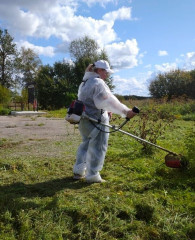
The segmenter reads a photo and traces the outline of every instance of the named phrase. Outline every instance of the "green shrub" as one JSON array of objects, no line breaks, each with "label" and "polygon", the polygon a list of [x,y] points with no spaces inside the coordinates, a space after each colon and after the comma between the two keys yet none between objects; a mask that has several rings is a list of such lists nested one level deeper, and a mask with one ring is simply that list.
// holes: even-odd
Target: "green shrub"
[{"label": "green shrub", "polygon": [[[175,119],[173,115],[166,109],[158,106],[152,105],[148,105],[150,106],[145,107],[145,109],[140,112],[139,117],[137,121],[138,125],[135,130],[134,133],[139,136],[139,137],[148,141],[152,143],[156,144],[157,140],[165,131],[168,126],[170,126],[174,119]],[[143,146],[143,150],[148,153],[150,153],[153,149],[150,145],[144,142],[140,142]]]},{"label": "green shrub", "polygon": [[8,104],[11,100],[11,91],[3,86],[1,84],[0,87],[0,103],[4,105],[4,106]]},{"label": "green shrub", "polygon": [[195,121],[195,113],[190,113],[192,114],[187,114],[182,117],[183,120],[188,121]]},{"label": "green shrub", "polygon": [[11,112],[11,110],[6,108],[1,108],[0,106],[0,115],[9,115]]},{"label": "green shrub", "polygon": [[66,95],[65,106],[68,107],[69,107],[69,106],[73,100],[77,99],[77,94],[73,93],[67,93]]}]

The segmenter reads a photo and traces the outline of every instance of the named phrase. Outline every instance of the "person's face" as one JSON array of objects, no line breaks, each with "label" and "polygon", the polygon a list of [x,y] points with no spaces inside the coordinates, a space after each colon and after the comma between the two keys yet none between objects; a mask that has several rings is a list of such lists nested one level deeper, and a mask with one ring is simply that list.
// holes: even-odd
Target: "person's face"
[{"label": "person's face", "polygon": [[109,73],[104,69],[98,69],[98,73],[100,76],[100,78],[104,80],[109,77]]}]

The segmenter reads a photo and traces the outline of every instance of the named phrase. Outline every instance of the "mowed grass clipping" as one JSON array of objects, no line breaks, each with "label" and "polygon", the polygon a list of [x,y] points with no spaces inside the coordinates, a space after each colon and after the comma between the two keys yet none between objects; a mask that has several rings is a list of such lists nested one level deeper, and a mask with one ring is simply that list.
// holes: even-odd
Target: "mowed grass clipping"
[{"label": "mowed grass clipping", "polygon": [[[69,239],[84,239],[88,240],[101,239],[157,240],[193,240],[195,235],[194,217],[195,213],[195,165],[192,157],[194,140],[193,133],[194,121],[175,120],[172,126],[168,128],[163,135],[159,137],[157,143],[166,148],[184,155],[189,159],[190,165],[185,169],[172,169],[165,166],[164,158],[167,153],[157,149],[149,154],[142,151],[142,145],[132,138],[120,133],[110,134],[109,145],[103,169],[101,173],[106,182],[102,184],[88,184],[83,181],[72,181],[72,169],[75,159],[76,151],[81,139],[77,128],[68,131],[66,138],[59,140],[54,139],[49,141],[43,137],[43,139],[29,139],[30,145],[21,141],[13,143],[10,139],[6,139],[6,136],[0,137],[0,178],[1,182],[0,189],[0,239],[56,240]],[[130,121],[123,129],[129,131],[136,127],[136,117],[134,121]]]}]

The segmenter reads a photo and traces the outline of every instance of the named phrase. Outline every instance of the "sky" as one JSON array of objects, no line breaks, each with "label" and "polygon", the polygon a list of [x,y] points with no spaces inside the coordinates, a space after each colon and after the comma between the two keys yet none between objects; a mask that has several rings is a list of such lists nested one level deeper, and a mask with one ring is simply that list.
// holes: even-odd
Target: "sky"
[{"label": "sky", "polygon": [[101,49],[106,51],[112,67],[114,71],[113,78],[113,83],[115,86],[114,93],[122,95],[150,96],[148,86],[157,74],[177,69],[188,71],[195,68],[195,0],[83,0],[0,0],[0,28],[8,30],[9,34],[13,37],[18,49],[22,47],[33,49],[39,56],[43,64],[48,64],[52,66],[55,61],[72,61],[69,55],[69,44],[74,40],[87,36],[96,41]]}]

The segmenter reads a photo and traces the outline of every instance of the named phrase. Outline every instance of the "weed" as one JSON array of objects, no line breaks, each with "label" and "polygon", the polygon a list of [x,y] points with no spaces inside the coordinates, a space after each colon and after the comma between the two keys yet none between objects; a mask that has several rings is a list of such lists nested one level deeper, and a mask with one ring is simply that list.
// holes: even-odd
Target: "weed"
[{"label": "weed", "polygon": [[[156,144],[158,138],[162,135],[163,135],[167,127],[170,126],[174,119],[173,115],[164,109],[157,109],[157,107],[152,105],[152,106],[147,107],[144,111],[141,111],[139,118],[137,122],[138,125],[134,131],[135,134],[139,136],[139,137],[152,143]],[[140,141],[140,142],[143,146],[143,149],[145,153],[147,153],[151,154],[154,148],[152,147],[148,144],[144,142]]]},{"label": "weed", "polygon": [[8,140],[9,139],[2,138],[4,139],[0,139],[0,148],[11,148],[15,146],[19,145],[24,142],[22,141],[16,141],[16,142]]},{"label": "weed", "polygon": [[39,123],[38,126],[41,127],[45,125],[45,123]]},{"label": "weed", "polygon": [[6,138],[2,138],[1,140],[0,138],[0,148],[4,146],[6,144],[7,140]]},{"label": "weed", "polygon": [[33,124],[26,123],[25,126],[33,126]]},{"label": "weed", "polygon": [[14,125],[7,125],[6,128],[16,128],[18,126]]}]

